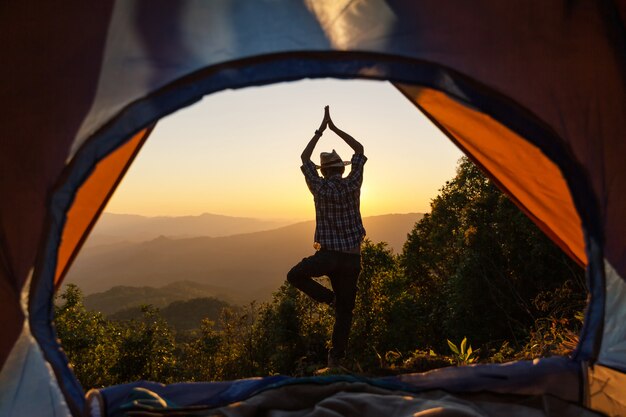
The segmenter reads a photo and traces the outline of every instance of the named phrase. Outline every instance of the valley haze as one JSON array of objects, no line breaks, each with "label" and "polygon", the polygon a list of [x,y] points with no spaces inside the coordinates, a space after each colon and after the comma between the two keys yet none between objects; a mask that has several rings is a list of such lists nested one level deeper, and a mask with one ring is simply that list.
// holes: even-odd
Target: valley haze
[{"label": "valley haze", "polygon": [[[313,254],[314,220],[285,225],[282,221],[262,220],[205,214],[198,216],[170,217],[151,217],[105,213],[68,272],[65,282],[78,285],[85,294],[104,292],[116,286],[137,287],[163,287],[179,282],[193,283],[202,289],[202,296],[213,296],[235,304],[243,304],[253,301],[268,301],[276,290],[284,283],[288,270],[304,257]],[[405,240],[415,223],[424,216],[420,212],[363,217],[368,239],[375,243],[385,241],[397,253],[401,252]]]}]

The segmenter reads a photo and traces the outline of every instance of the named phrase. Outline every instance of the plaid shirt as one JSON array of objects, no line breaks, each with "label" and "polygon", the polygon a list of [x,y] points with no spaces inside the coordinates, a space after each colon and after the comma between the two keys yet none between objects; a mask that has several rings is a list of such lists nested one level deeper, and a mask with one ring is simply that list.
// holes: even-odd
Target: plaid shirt
[{"label": "plaid shirt", "polygon": [[360,211],[360,189],[363,179],[363,168],[367,158],[362,154],[354,154],[351,161],[352,165],[351,171],[344,179],[339,174],[326,179],[320,176],[317,171],[315,165],[312,161],[305,162],[301,168],[309,188],[314,197],[316,217],[315,242],[319,243],[323,249],[342,251],[349,251],[359,246],[365,234]]}]

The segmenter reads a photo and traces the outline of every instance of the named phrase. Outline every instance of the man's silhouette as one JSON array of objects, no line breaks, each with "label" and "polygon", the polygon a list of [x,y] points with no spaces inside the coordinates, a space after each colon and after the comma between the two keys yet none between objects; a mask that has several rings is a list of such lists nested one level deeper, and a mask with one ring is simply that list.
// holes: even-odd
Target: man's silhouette
[{"label": "man's silhouette", "polygon": [[[361,269],[360,262],[360,247],[365,234],[360,212],[360,189],[363,178],[363,168],[367,159],[364,155],[363,146],[350,135],[337,128],[330,117],[328,105],[326,106],[323,120],[319,128],[302,153],[302,171],[309,189],[313,195],[316,213],[315,246],[317,253],[304,259],[289,271],[287,278],[290,283],[313,299],[334,307],[335,317],[332,338],[332,345],[328,357],[328,367],[337,367],[345,356],[352,320],[352,316],[356,295],[358,277]],[[313,151],[327,126],[346,142],[354,151],[351,162],[344,162],[335,151],[329,152],[322,152],[320,166],[316,166],[310,159]],[[312,278],[328,275],[332,286],[332,291],[322,285]],[[347,164],[353,164],[350,173],[342,178]],[[318,175],[317,168],[321,171],[322,176]]]}]

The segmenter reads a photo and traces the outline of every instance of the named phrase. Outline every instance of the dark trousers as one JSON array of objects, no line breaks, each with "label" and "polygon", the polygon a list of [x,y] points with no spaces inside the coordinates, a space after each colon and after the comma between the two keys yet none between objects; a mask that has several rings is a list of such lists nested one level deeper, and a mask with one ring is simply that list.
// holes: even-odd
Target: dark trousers
[{"label": "dark trousers", "polygon": [[[354,306],[356,297],[358,277],[361,269],[360,262],[360,255],[322,249],[312,256],[305,258],[290,270],[286,277],[290,283],[316,301],[333,305],[335,310],[335,320],[332,337],[332,348],[328,355],[334,359],[344,358],[350,331]],[[328,276],[332,286],[332,291],[311,278]]]}]

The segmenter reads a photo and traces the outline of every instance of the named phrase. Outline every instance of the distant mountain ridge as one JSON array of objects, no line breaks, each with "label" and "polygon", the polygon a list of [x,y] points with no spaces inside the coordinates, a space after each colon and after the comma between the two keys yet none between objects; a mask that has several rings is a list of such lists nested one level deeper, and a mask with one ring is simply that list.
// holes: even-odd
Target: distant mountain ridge
[{"label": "distant mountain ridge", "polygon": [[218,237],[269,230],[278,228],[293,223],[287,220],[264,220],[251,218],[227,216],[207,213],[195,216],[161,216],[151,217],[128,214],[118,214],[105,212],[101,216],[87,241],[85,246],[95,246],[105,244],[120,243],[125,241],[132,242],[139,242],[154,239],[161,235],[173,238],[183,238],[203,236]]},{"label": "distant mountain ridge", "polygon": [[[283,282],[289,268],[301,259],[314,253],[313,244],[314,221],[307,221],[267,231],[220,237],[202,237],[175,239],[162,236],[149,241],[137,243],[123,243],[83,248],[65,279],[66,283],[76,283],[86,294],[105,291],[115,286],[124,285],[159,287],[179,281],[191,281],[212,287],[217,292],[206,295],[221,298],[217,293],[226,294],[224,300],[239,304],[254,300],[267,301]],[[367,217],[363,219],[368,238],[375,242],[386,241],[396,252],[400,252],[408,234],[423,215],[417,213]]]},{"label": "distant mountain ridge", "polygon": [[226,302],[233,299],[227,290],[220,288],[189,281],[177,281],[158,288],[147,286],[136,287],[125,285],[115,286],[105,291],[88,295],[84,297],[84,303],[85,307],[91,310],[99,311],[106,315],[109,315],[127,309],[139,306],[143,304],[148,304],[160,308],[165,307],[176,301],[183,301],[200,298],[218,298]]}]

